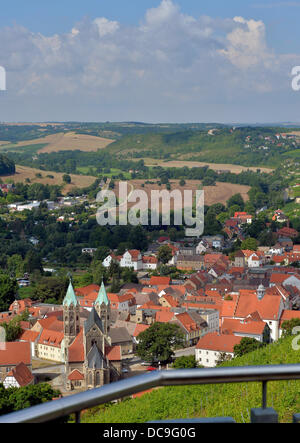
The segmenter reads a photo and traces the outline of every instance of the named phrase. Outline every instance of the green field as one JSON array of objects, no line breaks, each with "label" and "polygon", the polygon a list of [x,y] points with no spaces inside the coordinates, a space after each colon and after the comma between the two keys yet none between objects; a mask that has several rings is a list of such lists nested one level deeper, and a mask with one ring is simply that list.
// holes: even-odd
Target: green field
[{"label": "green field", "polygon": [[[232,416],[238,422],[249,422],[251,408],[261,407],[261,383],[253,383],[224,384],[216,385],[202,385],[159,388],[140,398],[127,400],[115,405],[98,407],[82,415],[82,422],[105,423],[133,423],[146,422],[152,420],[174,419],[200,417]],[[222,366],[233,366],[299,363],[300,357],[300,351],[294,351],[291,345],[292,337],[288,337],[244,356],[222,364]],[[268,382],[268,406],[274,407],[278,414],[281,422],[291,422],[293,413],[300,413],[300,381]]]},{"label": "green field", "polygon": [[[182,160],[183,166],[189,161],[232,164],[245,166],[266,167],[276,167],[282,164],[282,159],[294,161],[298,159],[300,162],[300,149],[296,149],[289,141],[284,146],[280,147],[271,144],[267,150],[260,149],[264,141],[264,136],[273,133],[272,129],[265,129],[261,128],[260,130],[249,129],[249,131],[238,129],[233,132],[226,130],[220,130],[213,135],[209,135],[206,131],[193,131],[189,130],[166,134],[162,133],[152,134],[133,134],[125,136],[110,145],[105,149],[109,152],[124,158],[149,158],[169,160]],[[251,148],[245,148],[245,136],[250,133],[253,140]]]}]

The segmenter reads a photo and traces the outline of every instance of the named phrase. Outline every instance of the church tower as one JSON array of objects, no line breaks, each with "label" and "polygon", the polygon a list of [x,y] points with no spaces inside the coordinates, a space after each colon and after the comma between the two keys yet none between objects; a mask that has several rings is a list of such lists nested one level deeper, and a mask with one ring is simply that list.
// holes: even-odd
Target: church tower
[{"label": "church tower", "polygon": [[69,286],[65,297],[63,303],[63,316],[64,328],[65,350],[65,355],[67,358],[67,352],[68,348],[80,331],[80,309],[78,301],[74,291],[71,279],[70,280]]},{"label": "church tower", "polygon": [[110,302],[107,296],[106,290],[103,281],[102,282],[96,301],[94,302],[94,306],[99,317],[100,317],[103,327],[104,334],[107,336],[109,334],[110,326]]},{"label": "church tower", "polygon": [[84,373],[86,386],[88,389],[102,386],[110,382],[110,367],[109,362],[106,356],[106,347],[110,345],[109,339],[104,332],[103,324],[94,306],[88,318],[84,324],[84,355],[85,359],[83,367],[83,371]]}]

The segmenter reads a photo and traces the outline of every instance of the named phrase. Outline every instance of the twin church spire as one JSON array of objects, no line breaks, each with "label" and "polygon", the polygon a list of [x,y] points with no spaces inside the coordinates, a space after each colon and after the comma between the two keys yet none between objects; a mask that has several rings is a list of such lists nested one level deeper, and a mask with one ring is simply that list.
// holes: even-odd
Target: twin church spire
[{"label": "twin church spire", "polygon": [[[63,301],[65,330],[65,335],[68,336],[68,343],[71,343],[79,332],[80,328],[79,308],[80,306],[79,302],[75,294],[71,278],[70,279],[68,289],[65,297]],[[110,304],[103,280],[97,296],[97,297],[93,305],[92,311],[96,311],[103,325],[104,333],[108,334],[109,330],[110,316]]]}]

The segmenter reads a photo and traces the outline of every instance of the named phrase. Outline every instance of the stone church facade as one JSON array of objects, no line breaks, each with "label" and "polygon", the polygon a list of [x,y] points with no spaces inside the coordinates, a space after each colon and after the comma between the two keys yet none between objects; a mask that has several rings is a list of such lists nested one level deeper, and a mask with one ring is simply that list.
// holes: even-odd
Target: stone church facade
[{"label": "stone church facade", "polygon": [[110,325],[110,305],[103,282],[89,316],[82,327],[80,327],[80,307],[71,282],[70,282],[67,293],[63,302],[64,338],[65,345],[66,387],[67,390],[81,389],[90,389],[97,388],[121,378],[121,350],[120,346],[111,346],[111,340],[109,335]]}]

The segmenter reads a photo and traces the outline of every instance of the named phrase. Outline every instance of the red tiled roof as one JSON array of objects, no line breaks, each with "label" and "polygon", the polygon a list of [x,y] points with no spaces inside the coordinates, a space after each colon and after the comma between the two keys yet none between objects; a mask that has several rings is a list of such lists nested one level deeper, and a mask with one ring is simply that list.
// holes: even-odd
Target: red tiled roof
[{"label": "red tiled roof", "polygon": [[246,216],[247,214],[247,212],[236,212],[235,211],[234,218],[237,218],[241,216]]},{"label": "red tiled roof", "polygon": [[95,284],[92,284],[87,286],[78,288],[75,289],[75,293],[76,295],[85,296],[89,294],[94,291],[97,291],[98,294],[100,288],[101,287]]},{"label": "red tiled roof", "polygon": [[222,334],[227,333],[231,334],[238,333],[243,333],[248,334],[259,335],[263,334],[263,332],[266,326],[266,323],[262,321],[254,321],[248,320],[241,322],[240,320],[236,319],[226,319],[223,321],[222,328]]},{"label": "red tiled roof", "polygon": [[64,334],[63,332],[55,331],[48,329],[43,329],[38,342],[39,344],[44,345],[56,347],[60,348],[62,340],[64,339]]},{"label": "red tiled roof", "polygon": [[212,350],[215,351],[233,353],[234,351],[234,346],[240,343],[243,337],[238,337],[234,335],[226,334],[220,335],[216,333],[209,333],[207,334],[199,340],[196,346],[196,349]]},{"label": "red tiled roof", "polygon": [[186,330],[190,331],[194,331],[199,330],[199,327],[192,317],[186,312],[179,314],[176,315],[176,319],[183,325]]},{"label": "red tiled roof", "polygon": [[84,354],[83,333],[83,329],[82,327],[79,333],[71,345],[70,344],[69,351],[68,355],[69,357],[69,362],[83,362],[84,360]]},{"label": "red tiled roof", "polygon": [[156,264],[158,263],[158,259],[156,257],[150,256],[143,256],[142,259],[143,263],[149,263]]},{"label": "red tiled roof", "polygon": [[39,319],[38,322],[42,328],[47,329],[51,327],[51,324],[57,321],[55,316],[51,316],[44,319]]},{"label": "red tiled roof", "polygon": [[15,306],[13,305],[17,304],[18,306],[18,311],[21,312],[28,308],[32,306],[32,300],[28,298],[27,299],[17,300],[15,300],[11,305],[10,304],[9,311],[12,311],[13,310]]},{"label": "red tiled roof", "polygon": [[280,228],[277,232],[278,235],[286,237],[297,237],[298,235],[298,231],[292,228],[286,227]]},{"label": "red tiled roof", "polygon": [[131,256],[132,260],[134,261],[138,260],[140,255],[140,251],[138,250],[129,250],[128,252]]},{"label": "red tiled roof", "polygon": [[157,313],[156,311],[155,318],[156,322],[167,323],[174,319],[174,313],[169,311],[168,312],[164,311],[158,311]]},{"label": "red tiled roof", "polygon": [[150,279],[150,284],[151,286],[164,285],[170,285],[170,281],[171,281],[170,277],[164,277],[156,276],[152,276]]},{"label": "red tiled roof", "polygon": [[69,374],[68,379],[72,381],[83,380],[84,380],[84,375],[78,370],[76,369],[74,370]]},{"label": "red tiled roof", "polygon": [[235,317],[240,318],[245,318],[251,313],[257,311],[260,315],[262,319],[274,320],[278,319],[279,310],[281,302],[281,296],[271,295],[265,295],[262,300],[259,300],[256,295],[255,291],[248,291],[247,295],[246,290],[242,291],[240,289],[240,296],[239,296],[235,313]]},{"label": "red tiled roof", "polygon": [[33,342],[35,341],[39,334],[39,332],[36,332],[31,330],[27,330],[23,332],[19,339],[21,341]]},{"label": "red tiled roof", "polygon": [[245,268],[243,267],[233,267],[228,270],[228,274],[243,274],[245,272]]},{"label": "red tiled roof", "polygon": [[170,305],[172,307],[178,307],[179,305],[179,304],[171,295],[167,294],[166,294],[162,296]]},{"label": "red tiled roof", "polygon": [[29,368],[22,362],[20,362],[17,366],[12,369],[7,375],[8,376],[13,376],[17,382],[20,386],[21,387],[27,386],[29,384],[34,380],[34,376],[32,374]]},{"label": "red tiled roof", "polygon": [[5,342],[5,349],[1,349],[0,354],[0,366],[11,366],[16,365],[22,362],[26,365],[31,365],[31,348],[29,342]]},{"label": "red tiled roof", "polygon": [[133,334],[134,337],[136,337],[142,332],[143,332],[150,327],[150,325],[138,324],[137,324]]},{"label": "red tiled roof", "polygon": [[233,299],[231,300],[223,300],[221,315],[223,317],[233,317],[235,312],[238,296],[234,294],[227,294]]},{"label": "red tiled roof", "polygon": [[108,360],[113,361],[119,361],[122,359],[121,354],[121,346],[112,346],[110,347],[106,347],[105,350]]},{"label": "red tiled roof", "polygon": [[283,322],[286,321],[288,321],[295,318],[300,318],[300,311],[288,310],[283,310],[280,319],[280,327],[281,327]]},{"label": "red tiled roof", "polygon": [[271,274],[270,283],[283,283],[286,279],[290,277],[291,276],[287,274],[277,273],[273,273]]},{"label": "red tiled roof", "polygon": [[207,264],[213,264],[217,262],[222,256],[222,254],[221,253],[217,253],[213,254],[214,253],[210,254],[206,254],[204,257],[204,262]]}]

